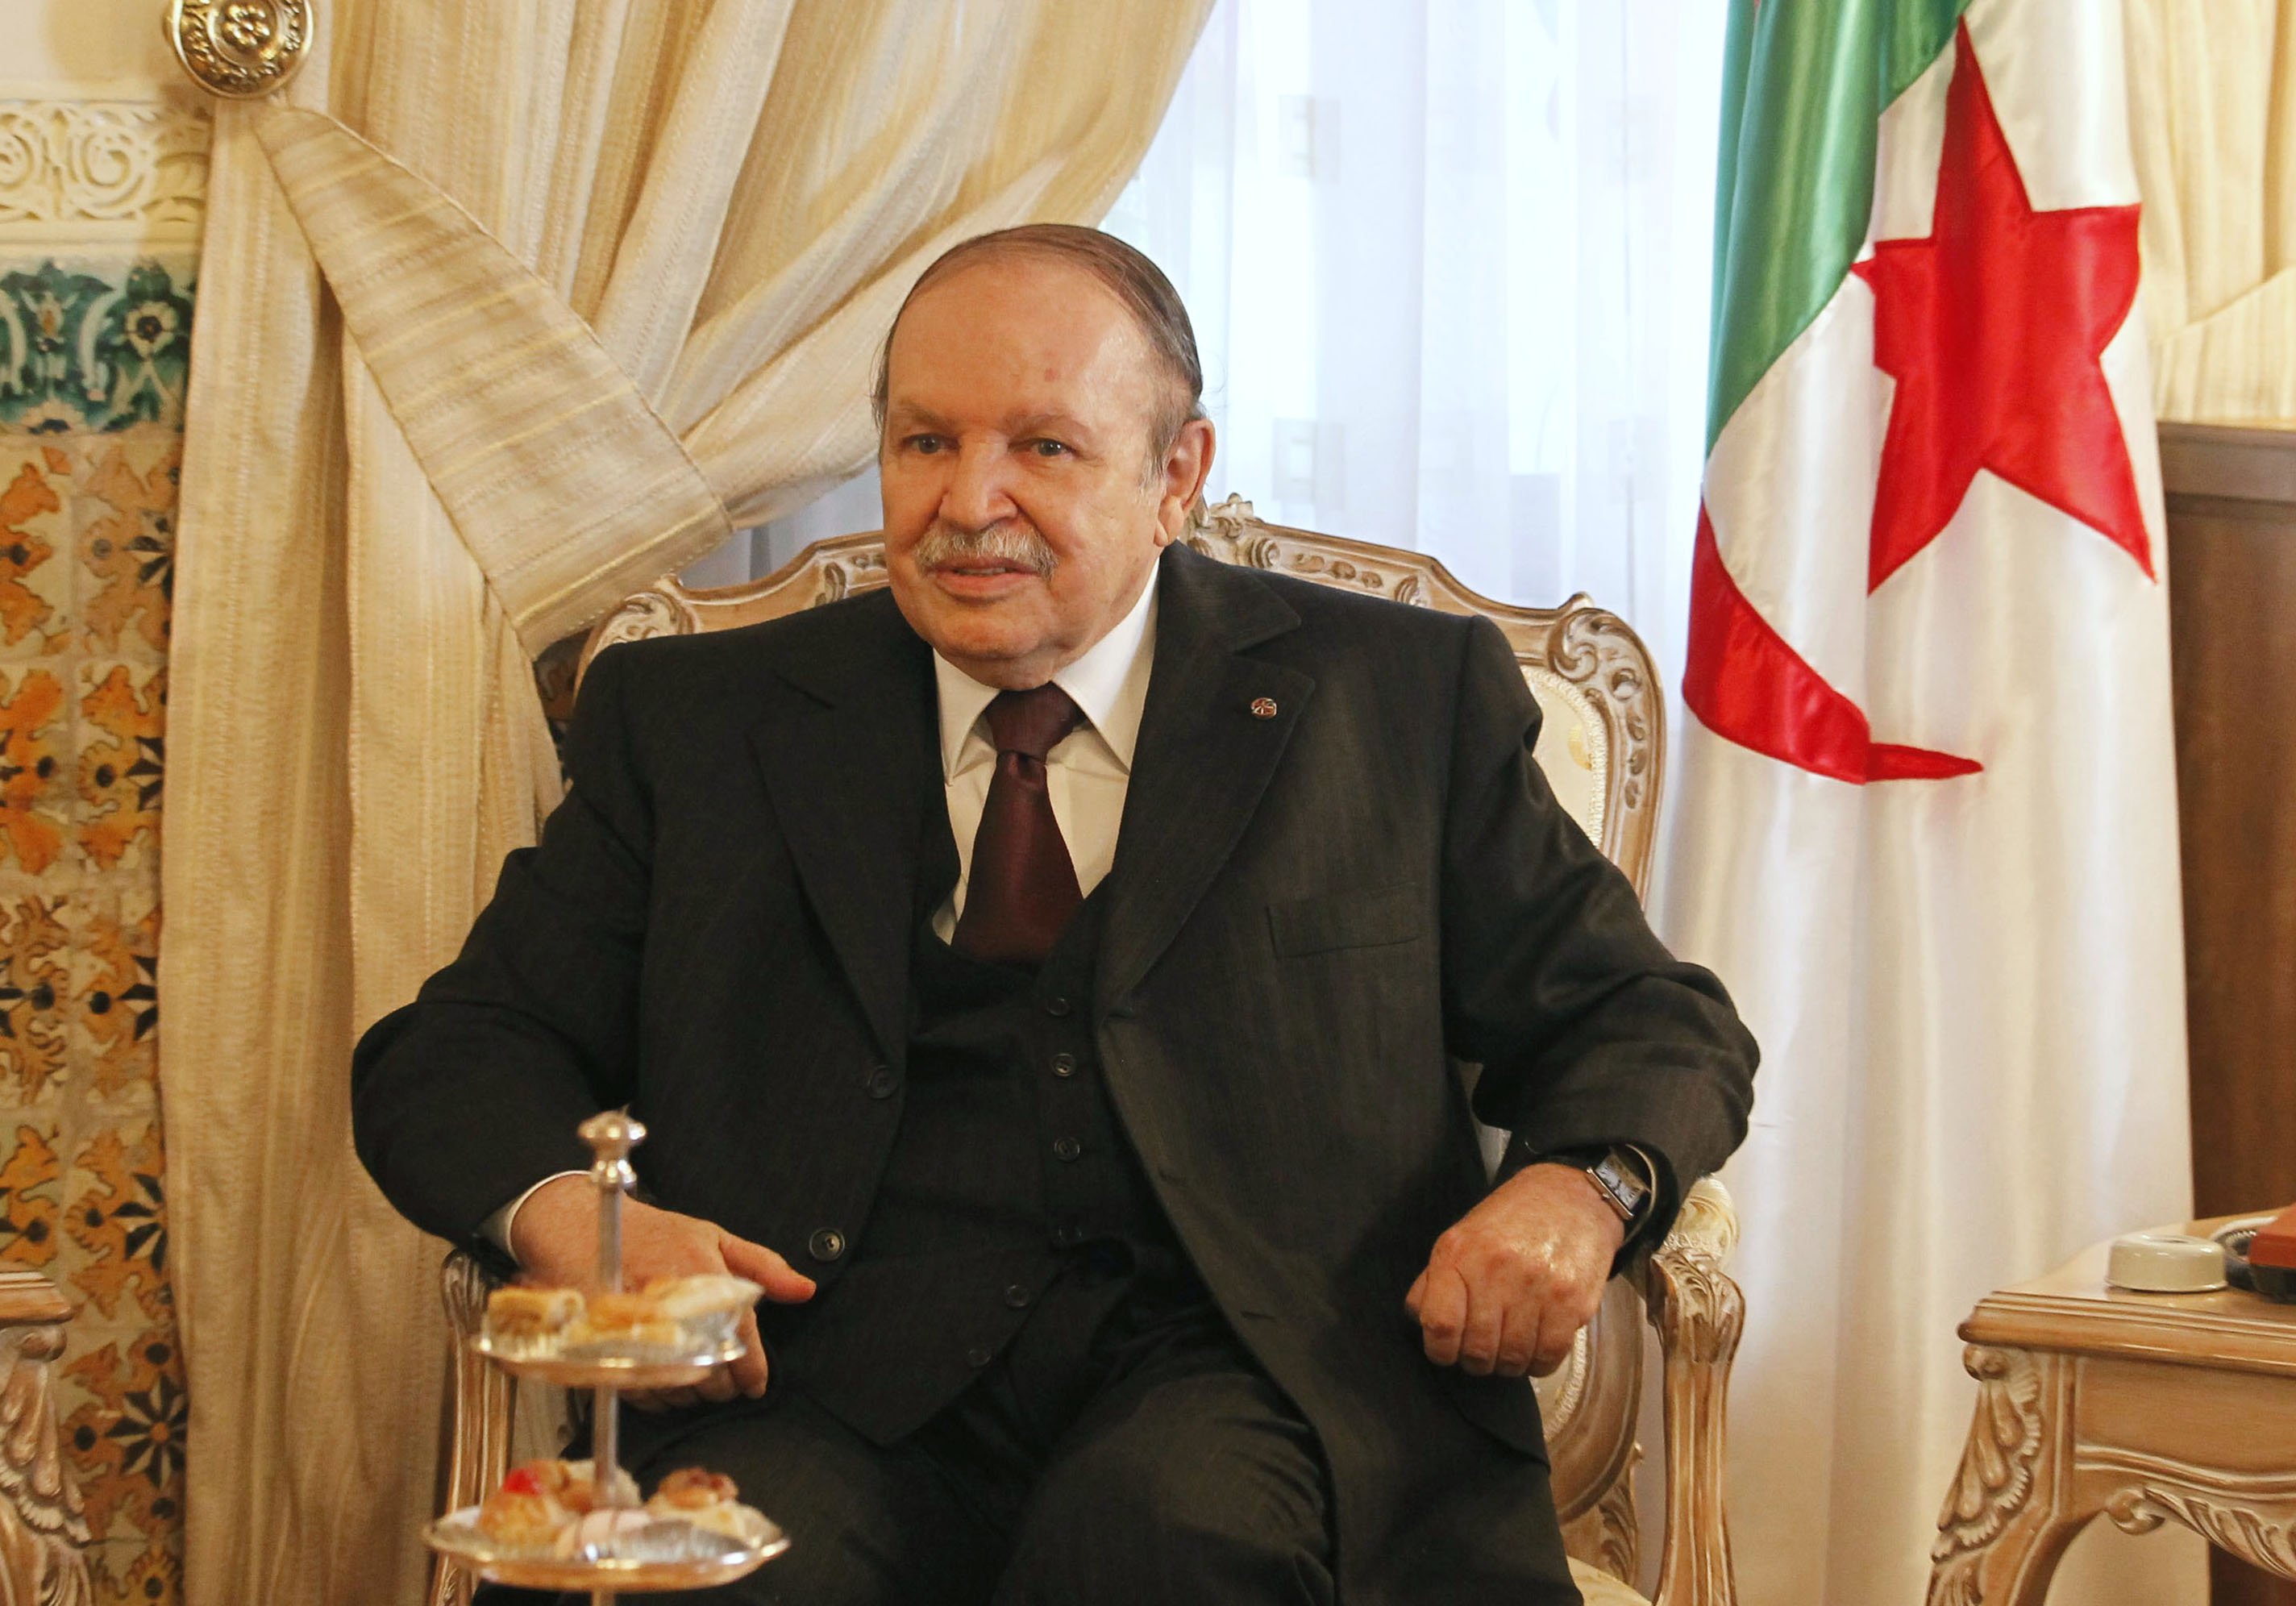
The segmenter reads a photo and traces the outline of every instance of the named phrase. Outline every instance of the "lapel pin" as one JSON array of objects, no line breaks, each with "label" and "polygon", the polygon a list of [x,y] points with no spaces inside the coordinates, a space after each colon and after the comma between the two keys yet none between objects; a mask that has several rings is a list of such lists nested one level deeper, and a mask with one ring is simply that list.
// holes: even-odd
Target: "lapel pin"
[{"label": "lapel pin", "polygon": [[1279,711],[1278,705],[1275,700],[1263,696],[1254,700],[1250,706],[1250,710],[1255,717],[1265,720],[1275,717]]}]

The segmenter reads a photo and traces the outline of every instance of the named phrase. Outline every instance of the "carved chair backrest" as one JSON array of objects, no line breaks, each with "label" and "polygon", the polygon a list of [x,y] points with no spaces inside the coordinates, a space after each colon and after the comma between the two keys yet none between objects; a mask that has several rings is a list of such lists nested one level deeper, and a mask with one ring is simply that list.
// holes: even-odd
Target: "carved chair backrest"
[{"label": "carved chair backrest", "polygon": [[[1261,522],[1240,496],[1209,509],[1186,540],[1207,556],[1453,613],[1486,615],[1505,632],[1545,717],[1534,755],[1562,804],[1644,893],[1654,844],[1664,755],[1663,701],[1647,650],[1625,622],[1578,595],[1554,610],[1502,604],[1472,592],[1425,554]],[[1644,1356],[1642,1296],[1624,1279],[1616,1280],[1568,1364],[1538,1385],[1546,1425],[1554,1490],[1571,1553],[1623,1577],[1636,1576],[1629,1474],[1636,1456]],[[669,578],[631,597],[597,624],[584,649],[580,666],[618,641],[735,628],[823,604],[887,583],[882,542],[876,531],[817,542],[773,576],[739,586],[695,591]]]}]

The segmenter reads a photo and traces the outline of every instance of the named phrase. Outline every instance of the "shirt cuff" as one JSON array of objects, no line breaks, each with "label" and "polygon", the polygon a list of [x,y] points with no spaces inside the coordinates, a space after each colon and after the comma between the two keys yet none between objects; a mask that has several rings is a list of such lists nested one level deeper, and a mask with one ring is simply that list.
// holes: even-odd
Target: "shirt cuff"
[{"label": "shirt cuff", "polygon": [[586,1171],[566,1170],[545,1176],[487,1217],[479,1229],[480,1235],[493,1244],[515,1265],[519,1264],[512,1247],[512,1232],[518,1211],[537,1191],[550,1183],[566,1176],[587,1176]]}]

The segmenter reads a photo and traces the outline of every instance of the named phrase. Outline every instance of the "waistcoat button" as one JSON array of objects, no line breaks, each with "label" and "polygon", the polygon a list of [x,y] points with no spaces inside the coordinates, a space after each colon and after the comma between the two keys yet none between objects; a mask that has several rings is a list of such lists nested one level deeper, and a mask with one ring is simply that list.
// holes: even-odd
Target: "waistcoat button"
[{"label": "waistcoat button", "polygon": [[866,1092],[871,1098],[880,1100],[890,1098],[898,1090],[898,1079],[895,1072],[888,1066],[875,1065],[869,1071],[865,1085]]},{"label": "waistcoat button", "polygon": [[1052,1063],[1053,1073],[1057,1077],[1064,1078],[1074,1077],[1077,1068],[1077,1061],[1073,1055],[1064,1053],[1054,1055]]},{"label": "waistcoat button", "polygon": [[1043,1008],[1047,1014],[1055,1018],[1065,1018],[1070,1012],[1070,1003],[1063,996],[1055,996],[1044,1000]]},{"label": "waistcoat button", "polygon": [[1004,1292],[1004,1301],[1007,1307],[1017,1310],[1024,1308],[1029,1304],[1031,1296],[1025,1285],[1016,1283],[1007,1286]]},{"label": "waistcoat button", "polygon": [[825,1262],[833,1261],[841,1257],[846,1249],[846,1241],[841,1233],[831,1228],[824,1228],[816,1231],[809,1238],[808,1245],[809,1252],[816,1259]]},{"label": "waistcoat button", "polygon": [[1082,1146],[1075,1137],[1064,1135],[1056,1139],[1052,1145],[1053,1151],[1057,1158],[1064,1161],[1073,1161],[1079,1158]]},{"label": "waistcoat button", "polygon": [[966,1349],[967,1363],[974,1368],[987,1367],[994,1358],[992,1351],[985,1346],[976,1345]]}]

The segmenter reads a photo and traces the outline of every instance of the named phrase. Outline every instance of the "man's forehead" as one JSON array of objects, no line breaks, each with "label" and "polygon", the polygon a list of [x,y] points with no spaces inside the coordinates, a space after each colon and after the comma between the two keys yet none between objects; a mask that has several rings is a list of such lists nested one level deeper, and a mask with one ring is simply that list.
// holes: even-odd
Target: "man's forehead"
[{"label": "man's forehead", "polygon": [[888,351],[894,389],[903,389],[916,359],[958,358],[984,380],[1056,384],[1097,368],[1125,368],[1152,363],[1152,356],[1129,311],[1113,291],[1084,268],[1060,262],[1018,257],[969,265],[920,292],[903,313]]}]

